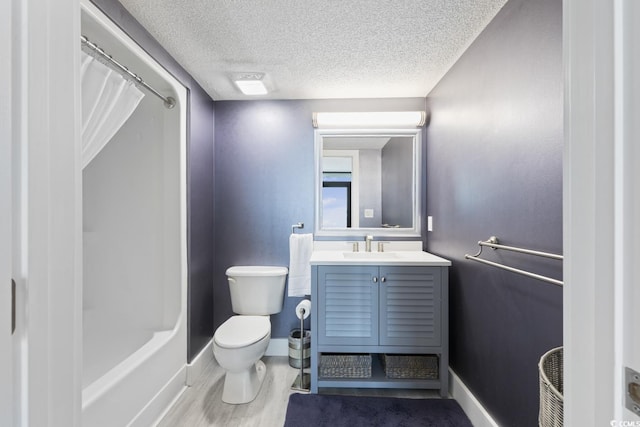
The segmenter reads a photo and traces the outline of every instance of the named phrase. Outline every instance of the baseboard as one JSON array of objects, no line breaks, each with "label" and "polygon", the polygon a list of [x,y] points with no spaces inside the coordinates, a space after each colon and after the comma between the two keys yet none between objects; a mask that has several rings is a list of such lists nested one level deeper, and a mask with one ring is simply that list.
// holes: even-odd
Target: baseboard
[{"label": "baseboard", "polygon": [[192,362],[186,365],[186,386],[191,387],[200,376],[202,372],[209,362],[214,361],[214,358],[212,346],[213,340],[210,340],[207,344],[196,356],[192,361]]},{"label": "baseboard", "polygon": [[210,341],[200,352],[191,363],[184,365],[179,371],[154,398],[136,417],[129,425],[131,427],[157,425],[180,397],[182,393],[187,387],[191,386],[200,375],[208,363],[215,362],[212,349],[212,341]]},{"label": "baseboard", "polygon": [[449,369],[449,374],[450,394],[460,405],[470,420],[474,427],[499,427],[499,426],[484,407],[481,404],[471,392],[453,370]]},{"label": "baseboard", "polygon": [[272,338],[269,343],[268,347],[265,354],[267,356],[288,356],[288,348],[289,344],[288,342],[288,338]]},{"label": "baseboard", "polygon": [[[187,365],[187,386],[191,386],[200,375],[204,368],[209,363],[216,363],[212,348],[213,340],[211,340],[198,354],[191,363]],[[266,356],[288,356],[288,338],[272,338],[265,353]]]},{"label": "baseboard", "polygon": [[[449,374],[450,394],[461,406],[471,421],[474,427],[500,427],[492,417],[471,392],[453,370],[449,369]],[[269,346],[265,354],[267,356],[288,356],[288,338],[271,338]]]}]

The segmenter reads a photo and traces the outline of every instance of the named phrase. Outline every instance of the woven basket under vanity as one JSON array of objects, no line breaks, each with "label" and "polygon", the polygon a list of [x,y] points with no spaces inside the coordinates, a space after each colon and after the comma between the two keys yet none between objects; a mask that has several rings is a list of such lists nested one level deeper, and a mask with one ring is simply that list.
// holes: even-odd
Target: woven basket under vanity
[{"label": "woven basket under vanity", "polygon": [[397,354],[383,354],[381,357],[386,377],[388,378],[407,379],[438,379],[438,357],[435,355],[419,355]]},{"label": "woven basket under vanity", "polygon": [[322,354],[320,357],[319,372],[320,377],[331,378],[370,378],[372,370],[372,359],[371,354]]}]

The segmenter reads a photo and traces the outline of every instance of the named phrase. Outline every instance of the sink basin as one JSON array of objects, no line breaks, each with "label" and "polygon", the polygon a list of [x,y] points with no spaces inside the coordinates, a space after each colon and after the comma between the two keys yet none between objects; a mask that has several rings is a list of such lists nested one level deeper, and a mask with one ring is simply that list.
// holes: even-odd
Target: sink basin
[{"label": "sink basin", "polygon": [[392,259],[399,258],[395,252],[343,252],[344,259],[358,259],[362,260],[373,259]]}]

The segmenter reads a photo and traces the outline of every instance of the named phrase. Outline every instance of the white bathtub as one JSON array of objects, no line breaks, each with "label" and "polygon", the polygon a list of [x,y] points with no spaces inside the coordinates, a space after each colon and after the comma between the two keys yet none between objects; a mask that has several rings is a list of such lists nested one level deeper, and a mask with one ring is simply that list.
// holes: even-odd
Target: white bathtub
[{"label": "white bathtub", "polygon": [[186,90],[88,1],[82,1],[82,33],[162,93],[176,98],[177,106],[167,110],[161,100],[147,93],[138,108],[116,135],[83,171],[83,366],[82,425],[86,427],[101,426],[152,425],[185,386],[187,333],[186,324],[187,271],[186,242]]},{"label": "white bathtub", "polygon": [[82,426],[150,426],[158,419],[184,387],[186,378],[185,362],[183,357],[184,346],[180,344],[183,340],[178,337],[180,325],[174,331],[155,332],[150,340],[128,357],[83,389],[82,394]]}]

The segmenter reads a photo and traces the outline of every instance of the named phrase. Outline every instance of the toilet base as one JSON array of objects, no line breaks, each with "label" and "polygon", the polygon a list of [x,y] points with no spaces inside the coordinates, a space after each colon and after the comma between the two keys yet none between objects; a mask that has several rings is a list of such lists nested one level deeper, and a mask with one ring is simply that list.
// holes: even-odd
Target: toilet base
[{"label": "toilet base", "polygon": [[245,371],[239,372],[233,372],[227,371],[225,376],[222,399],[223,402],[231,404],[242,404],[250,402],[254,400],[258,393],[264,380],[266,373],[266,365],[259,359],[255,364]]}]

